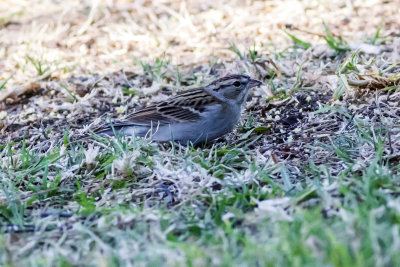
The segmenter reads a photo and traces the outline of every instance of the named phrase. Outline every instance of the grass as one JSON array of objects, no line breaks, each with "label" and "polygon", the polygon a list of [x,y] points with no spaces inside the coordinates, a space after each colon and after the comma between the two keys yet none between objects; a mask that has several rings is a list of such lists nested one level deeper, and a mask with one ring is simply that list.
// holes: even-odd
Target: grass
[{"label": "grass", "polygon": [[152,80],[162,84],[163,80],[163,79],[167,71],[170,61],[165,58],[165,54],[163,54],[160,58],[156,58],[153,64],[146,63],[137,59],[137,58],[133,57],[135,64],[140,66],[141,67],[143,72],[151,76]]},{"label": "grass", "polygon": [[285,31],[286,34],[293,40],[296,45],[304,49],[307,49],[311,47],[311,44],[307,42],[303,41],[294,35],[289,33],[290,32]]},{"label": "grass", "polygon": [[[399,158],[399,64],[395,61],[398,44],[388,33],[388,23],[374,25],[368,18],[380,8],[357,6],[360,15],[348,24],[334,24],[341,19],[334,11],[348,12],[348,5],[330,4],[315,10],[312,2],[301,2],[318,24],[313,30],[324,28],[324,34],[282,32],[278,25],[288,23],[286,19],[302,17],[294,2],[278,12],[267,2],[236,8],[216,1],[210,10],[199,7],[158,3],[140,6],[141,13],[125,8],[119,9],[100,1],[90,6],[68,2],[72,13],[50,0],[45,6],[51,14],[40,18],[51,22],[58,15],[64,23],[45,25],[40,21],[26,29],[32,10],[35,18],[44,10],[26,9],[14,3],[1,14],[2,35],[20,31],[28,36],[23,41],[5,42],[4,78],[0,83],[0,92],[18,90],[30,80],[40,81],[41,91],[26,91],[0,104],[6,112],[0,123],[0,266],[77,266],[81,265],[198,266],[394,266],[400,265]],[[242,72],[265,82],[266,86],[255,90],[235,131],[207,145],[187,146],[154,143],[147,139],[119,137],[110,139],[96,138],[78,142],[76,138],[89,133],[110,117],[116,120],[124,117],[118,109],[132,110],[169,96],[184,87],[195,87],[224,74]],[[354,32],[362,23],[371,25],[363,35],[372,36],[369,42],[378,48],[384,40],[384,54],[367,54],[361,49],[352,51],[350,43],[359,39]],[[316,45],[310,36],[317,36],[324,45]],[[228,49],[234,53],[227,54],[227,40],[235,40]],[[269,17],[260,11],[272,9]],[[216,53],[210,64],[210,50]],[[43,55],[39,60],[28,55]],[[324,17],[328,24],[319,24]],[[214,31],[219,33],[214,41]]]},{"label": "grass", "polygon": [[324,38],[327,44],[338,53],[351,50],[350,49],[350,48],[345,40],[340,36],[336,38],[333,36],[330,30],[326,24],[324,22],[323,24],[326,36]]},{"label": "grass", "polygon": [[34,59],[34,58],[28,55],[27,54],[26,58],[34,67],[36,70],[38,75],[41,76],[43,75],[50,70],[50,68],[45,66],[42,61],[43,60],[38,59]]},{"label": "grass", "polygon": [[235,43],[231,43],[228,49],[238,56],[240,60],[247,61],[248,61],[253,64],[257,61],[256,60],[262,57],[262,55],[259,55],[259,53],[254,42],[253,47],[249,47],[247,53],[246,51],[242,52]]},{"label": "grass", "polygon": [[14,74],[11,75],[3,81],[0,83],[0,91],[5,88],[8,81],[12,78]]},{"label": "grass", "polygon": [[378,44],[376,43],[382,40],[380,39],[385,39],[381,36],[382,24],[381,22],[377,28],[375,33],[373,37],[370,40],[373,45]]},{"label": "grass", "polygon": [[[399,264],[399,215],[396,207],[399,184],[399,174],[384,157],[384,148],[387,141],[387,130],[361,125],[355,120],[355,128],[349,132],[336,136],[328,144],[314,144],[313,150],[321,149],[334,155],[322,165],[315,165],[316,156],[311,156],[306,163],[294,169],[284,163],[276,164],[261,158],[245,144],[233,147],[217,144],[205,149],[189,147],[162,148],[143,139],[129,140],[122,138],[105,142],[104,149],[90,152],[79,145],[69,144],[56,147],[51,154],[43,155],[27,148],[24,142],[7,146],[0,155],[9,165],[1,170],[2,191],[8,200],[1,207],[2,232],[11,230],[4,226],[10,222],[21,230],[34,229],[41,235],[20,234],[25,241],[22,257],[29,256],[29,261],[49,265],[76,263],[75,259],[96,264],[103,262],[109,265],[134,264],[203,265],[322,265],[345,266],[352,265],[373,266],[378,265],[391,266]],[[360,149],[366,145],[371,147],[371,158],[362,169],[357,167]],[[2,253],[3,263],[13,265],[16,259]],[[342,162],[339,172],[333,175],[329,165]],[[46,216],[35,212],[40,205],[52,211]],[[19,240],[9,241],[5,232],[1,240],[15,245]],[[73,168],[74,176],[62,172]],[[301,179],[292,180],[291,172]],[[157,174],[166,173],[166,177]]]}]

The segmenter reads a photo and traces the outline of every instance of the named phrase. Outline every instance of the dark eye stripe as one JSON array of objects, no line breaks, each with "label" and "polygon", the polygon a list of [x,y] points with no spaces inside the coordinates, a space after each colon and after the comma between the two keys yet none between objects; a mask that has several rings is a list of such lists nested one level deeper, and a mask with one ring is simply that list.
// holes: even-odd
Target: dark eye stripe
[{"label": "dark eye stripe", "polygon": [[212,82],[210,85],[217,85],[219,83],[225,82],[231,80],[239,80],[245,78],[243,79],[247,79],[246,80],[250,78],[248,75],[242,74],[231,74],[233,75],[228,75],[224,77],[222,77]]},{"label": "dark eye stripe", "polygon": [[217,92],[222,89],[228,87],[232,86],[232,84],[222,84],[220,85],[218,86],[220,87],[215,88],[214,91],[218,91]]}]

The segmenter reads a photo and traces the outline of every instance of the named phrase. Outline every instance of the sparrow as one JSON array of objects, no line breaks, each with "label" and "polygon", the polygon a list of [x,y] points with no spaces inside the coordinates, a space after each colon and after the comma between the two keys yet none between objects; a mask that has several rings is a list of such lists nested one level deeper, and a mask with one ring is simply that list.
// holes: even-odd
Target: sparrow
[{"label": "sparrow", "polygon": [[186,145],[190,142],[194,144],[203,143],[222,136],[232,131],[240,119],[242,110],[251,88],[259,86],[263,83],[246,75],[240,74],[235,74],[220,78],[203,87],[185,90],[161,102],[153,104],[137,111],[129,115],[122,121],[118,121],[107,125],[95,133],[101,136],[107,136],[122,135],[148,137],[157,142],[167,142],[171,141]]}]

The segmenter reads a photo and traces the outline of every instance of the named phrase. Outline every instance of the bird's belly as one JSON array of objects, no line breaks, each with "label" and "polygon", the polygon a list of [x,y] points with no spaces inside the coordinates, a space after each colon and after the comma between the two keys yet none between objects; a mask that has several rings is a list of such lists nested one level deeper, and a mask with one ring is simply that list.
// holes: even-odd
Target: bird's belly
[{"label": "bird's belly", "polygon": [[151,138],[155,141],[163,142],[172,140],[184,144],[191,142],[195,144],[205,142],[219,137],[233,130],[234,127],[239,120],[239,116],[232,114],[232,116],[212,116],[202,120],[195,122],[177,123],[179,124],[160,126],[157,131],[155,131]]}]

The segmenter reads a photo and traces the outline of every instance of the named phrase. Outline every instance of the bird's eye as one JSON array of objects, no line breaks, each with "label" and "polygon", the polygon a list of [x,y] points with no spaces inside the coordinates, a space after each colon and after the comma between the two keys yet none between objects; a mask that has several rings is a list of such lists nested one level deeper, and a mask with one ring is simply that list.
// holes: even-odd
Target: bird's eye
[{"label": "bird's eye", "polygon": [[236,81],[232,84],[236,87],[238,87],[242,84],[238,81]]}]

